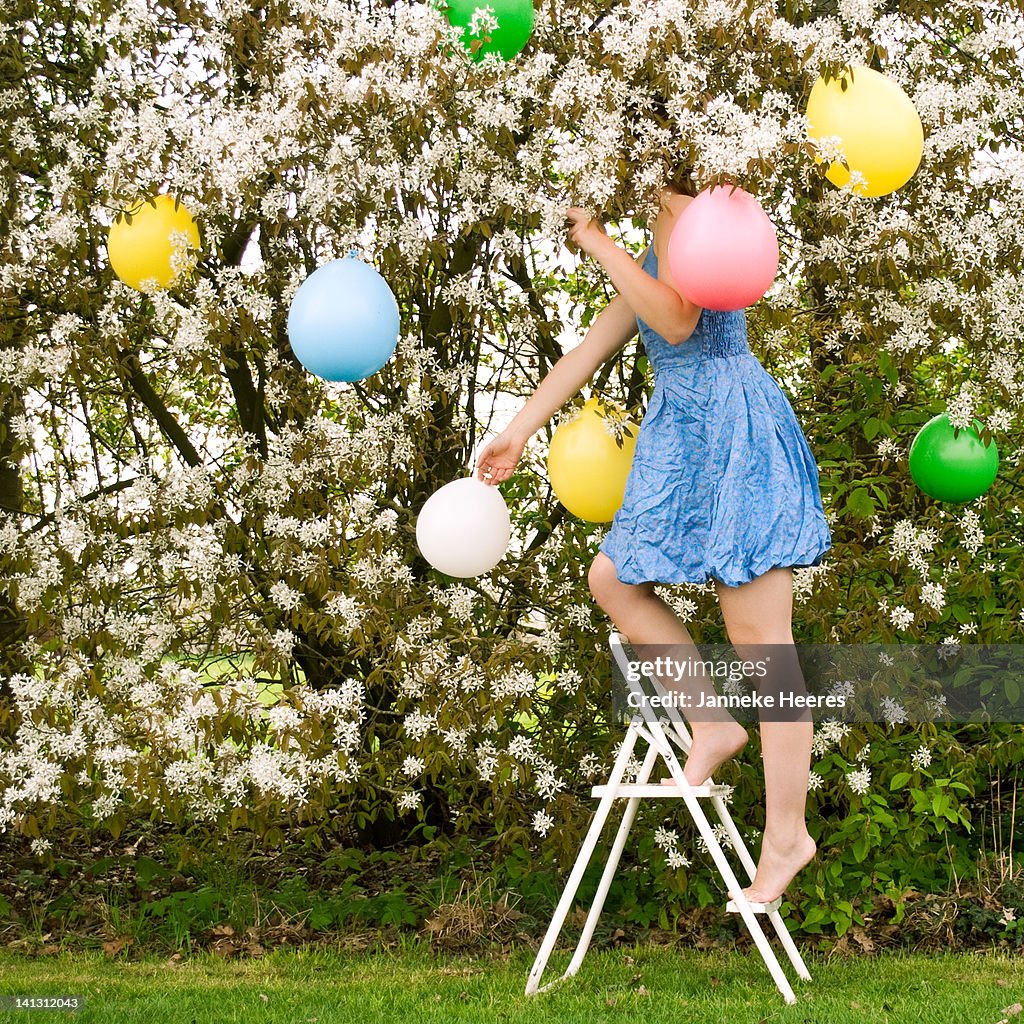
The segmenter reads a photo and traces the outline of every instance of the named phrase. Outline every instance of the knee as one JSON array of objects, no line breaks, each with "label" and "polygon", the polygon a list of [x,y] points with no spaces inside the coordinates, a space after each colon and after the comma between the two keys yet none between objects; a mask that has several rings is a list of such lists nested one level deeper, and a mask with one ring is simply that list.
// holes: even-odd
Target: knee
[{"label": "knee", "polygon": [[761,647],[790,646],[795,643],[791,630],[774,630],[757,623],[753,623],[746,627],[727,629],[729,643],[735,648],[757,648]]},{"label": "knee", "polygon": [[614,564],[608,556],[599,552],[591,564],[588,574],[588,584],[591,594],[599,604],[603,604],[614,591],[622,585],[617,576]]}]

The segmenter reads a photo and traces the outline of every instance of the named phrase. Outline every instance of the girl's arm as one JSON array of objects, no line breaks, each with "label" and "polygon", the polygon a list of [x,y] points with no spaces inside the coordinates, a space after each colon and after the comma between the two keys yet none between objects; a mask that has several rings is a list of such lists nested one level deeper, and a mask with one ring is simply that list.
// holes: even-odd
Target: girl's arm
[{"label": "girl's arm", "polygon": [[630,254],[612,241],[596,219],[588,219],[585,211],[572,207],[566,215],[575,224],[570,233],[572,240],[601,263],[616,289],[640,318],[672,345],[686,341],[695,329],[701,313],[701,308],[683,297],[672,284],[658,280],[646,273]]},{"label": "girl's arm", "polygon": [[624,298],[618,294],[595,318],[581,344],[563,355],[540,382],[536,390],[506,429],[508,433],[524,443],[542,426],[593,376],[597,369],[637,334],[636,315]]},{"label": "girl's arm", "polygon": [[593,375],[595,370],[636,334],[638,329],[635,314],[621,295],[617,295],[595,319],[580,345],[563,355],[540,382],[536,390],[508,426],[481,451],[477,459],[476,478],[491,486],[509,479],[522,455],[526,444],[532,435],[558,411]]}]

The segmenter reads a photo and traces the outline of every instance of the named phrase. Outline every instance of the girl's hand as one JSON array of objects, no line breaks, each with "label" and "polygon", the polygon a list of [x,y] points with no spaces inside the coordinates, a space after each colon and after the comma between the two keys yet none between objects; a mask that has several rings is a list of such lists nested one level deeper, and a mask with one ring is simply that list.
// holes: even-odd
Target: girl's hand
[{"label": "girl's hand", "polygon": [[490,485],[499,483],[509,478],[522,456],[526,441],[505,431],[488,443],[478,456],[476,474],[477,478]]},{"label": "girl's hand", "polygon": [[569,233],[569,240],[589,255],[596,257],[601,246],[607,243],[608,237],[602,224],[587,211],[578,207],[570,207],[566,213],[566,219],[572,223]]}]

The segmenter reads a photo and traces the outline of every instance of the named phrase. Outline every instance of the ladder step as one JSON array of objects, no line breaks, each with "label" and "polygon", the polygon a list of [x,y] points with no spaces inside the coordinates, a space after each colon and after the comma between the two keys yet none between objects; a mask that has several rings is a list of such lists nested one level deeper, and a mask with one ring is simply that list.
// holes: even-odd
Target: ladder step
[{"label": "ladder step", "polygon": [[[666,785],[659,783],[647,783],[643,784],[629,783],[622,783],[616,789],[616,798],[632,798],[636,797],[651,798],[682,798],[682,789],[677,785]],[[691,791],[695,797],[708,797],[727,794],[729,787],[716,784],[704,784],[697,786],[690,786]],[[592,797],[604,797],[609,791],[611,787],[606,784],[592,787]]]},{"label": "ladder step", "polygon": [[[760,913],[771,913],[777,910],[781,906],[782,898],[781,896],[768,903],[758,902],[750,902],[750,908],[755,914]],[[739,913],[740,909],[735,900],[729,900],[725,911],[731,913]]]}]

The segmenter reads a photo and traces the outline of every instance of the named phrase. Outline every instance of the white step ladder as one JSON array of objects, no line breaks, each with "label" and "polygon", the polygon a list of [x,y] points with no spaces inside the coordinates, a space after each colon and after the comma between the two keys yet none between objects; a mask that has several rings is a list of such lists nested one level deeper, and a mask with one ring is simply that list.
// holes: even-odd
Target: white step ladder
[{"label": "white step ladder", "polygon": [[[629,641],[615,630],[609,635],[612,654],[628,689],[639,697],[607,784],[593,786],[591,795],[601,800],[527,980],[526,996],[545,991],[577,972],[586,954],[641,799],[683,799],[727,887],[738,898],[728,901],[726,911],[740,914],[787,1005],[795,1003],[797,999],[756,916],[767,915],[798,976],[808,981],[811,977],[778,910],[782,897],[766,904],[748,902],[699,801],[709,799],[751,881],[757,869],[722,797],[728,789],[712,782],[697,786],[688,783],[671,744],[675,744],[688,754],[692,740],[679,712],[669,703],[653,709],[648,702],[654,693],[663,696],[666,692],[658,680],[645,675],[638,683],[631,680],[623,645]],[[573,958],[563,975],[541,987],[539,982],[616,799],[627,800],[623,816]],[[635,783],[622,782],[638,738],[646,740],[648,749]],[[647,782],[659,755],[663,758],[677,786]]]}]

